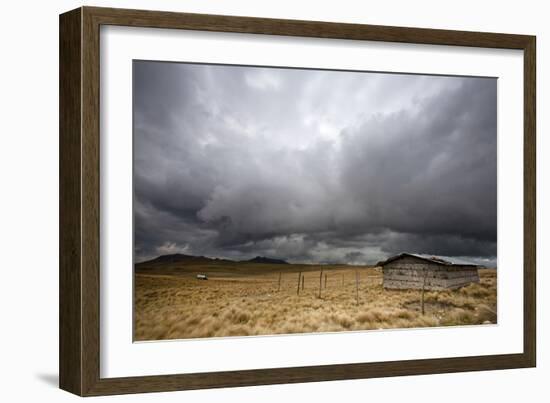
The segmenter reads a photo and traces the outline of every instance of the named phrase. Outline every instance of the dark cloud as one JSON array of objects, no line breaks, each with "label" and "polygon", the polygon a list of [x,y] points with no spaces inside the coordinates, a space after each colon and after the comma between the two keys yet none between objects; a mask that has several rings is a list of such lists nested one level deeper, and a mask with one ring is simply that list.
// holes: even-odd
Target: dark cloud
[{"label": "dark cloud", "polygon": [[339,72],[166,63],[138,61],[134,63],[134,125],[135,253],[138,260],[164,253],[180,252],[237,258],[265,255],[301,262],[372,262],[401,251],[496,260],[496,79]]}]

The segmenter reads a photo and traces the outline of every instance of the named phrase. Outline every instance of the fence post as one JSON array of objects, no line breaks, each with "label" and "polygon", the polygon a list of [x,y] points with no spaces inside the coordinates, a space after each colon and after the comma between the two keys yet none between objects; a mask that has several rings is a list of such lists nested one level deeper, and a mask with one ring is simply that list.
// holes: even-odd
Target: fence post
[{"label": "fence post", "polygon": [[327,287],[327,275],[325,272],[324,285],[325,290]]},{"label": "fence post", "polygon": [[299,295],[300,289],[301,275],[302,275],[300,271],[298,277],[297,291],[297,295]]},{"label": "fence post", "polygon": [[281,282],[282,272],[279,272],[278,285],[278,292],[280,292],[281,286]]},{"label": "fence post", "polygon": [[320,272],[319,289],[319,293],[318,297],[321,298],[322,281],[323,271],[322,269]]},{"label": "fence post", "polygon": [[421,312],[423,316],[425,313],[425,292],[426,278],[427,272],[426,274],[426,269],[424,266],[423,273],[423,280],[421,298]]},{"label": "fence post", "polygon": [[359,274],[358,270],[355,271],[356,277],[356,303],[358,306],[359,302],[359,294],[358,289],[359,291]]},{"label": "fence post", "polygon": [[302,275],[302,291],[304,290],[305,286],[305,275]]}]

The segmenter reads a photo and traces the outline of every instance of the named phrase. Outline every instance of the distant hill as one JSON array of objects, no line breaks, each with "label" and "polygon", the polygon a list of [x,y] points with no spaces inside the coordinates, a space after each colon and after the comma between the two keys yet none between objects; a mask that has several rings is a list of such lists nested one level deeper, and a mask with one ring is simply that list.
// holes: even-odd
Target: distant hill
[{"label": "distant hill", "polygon": [[177,253],[177,254],[162,255],[158,257],[148,261],[141,263],[174,263],[188,260],[192,259],[196,259],[196,257],[194,256],[182,254]]},{"label": "distant hill", "polygon": [[245,262],[255,263],[274,264],[289,264],[289,263],[283,260],[279,259],[264,257],[260,256],[256,256],[256,257]]},{"label": "distant hill", "polygon": [[198,263],[221,262],[230,262],[232,261],[222,259],[205,257],[206,256],[196,256],[181,254],[177,253],[177,254],[162,255],[158,257],[148,261],[138,263],[138,265],[161,265],[171,263]]},{"label": "distant hill", "polygon": [[150,260],[138,263],[137,265],[144,266],[154,266],[166,264],[177,263],[185,264],[206,263],[251,263],[274,264],[290,264],[284,260],[259,256],[257,256],[249,260],[237,261],[228,260],[228,259],[211,258],[203,256],[196,256],[177,253],[177,254],[162,255]]}]

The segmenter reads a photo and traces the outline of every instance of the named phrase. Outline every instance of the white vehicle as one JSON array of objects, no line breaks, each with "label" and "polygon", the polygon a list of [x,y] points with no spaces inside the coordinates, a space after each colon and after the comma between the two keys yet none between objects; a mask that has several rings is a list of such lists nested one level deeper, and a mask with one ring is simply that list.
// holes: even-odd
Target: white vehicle
[{"label": "white vehicle", "polygon": [[208,280],[208,276],[205,274],[197,274],[196,278],[200,280]]}]

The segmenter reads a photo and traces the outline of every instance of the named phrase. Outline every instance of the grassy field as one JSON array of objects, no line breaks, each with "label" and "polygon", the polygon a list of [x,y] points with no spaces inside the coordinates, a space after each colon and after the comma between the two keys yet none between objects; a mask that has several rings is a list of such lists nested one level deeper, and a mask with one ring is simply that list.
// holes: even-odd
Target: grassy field
[{"label": "grassy field", "polygon": [[[197,260],[186,263],[157,266],[137,266],[135,271],[134,338],[139,341],[150,340],[302,333],[378,329],[466,325],[496,323],[496,269],[480,269],[481,282],[453,291],[425,292],[425,315],[420,314],[420,290],[383,290],[381,269],[368,267],[292,265],[210,262]],[[300,270],[305,278],[298,295],[298,279]],[[207,281],[195,279],[198,273],[206,273],[210,277]],[[356,272],[359,278],[358,293],[356,289]],[[324,272],[320,283],[320,269]],[[279,274],[282,278],[279,291]]]}]

